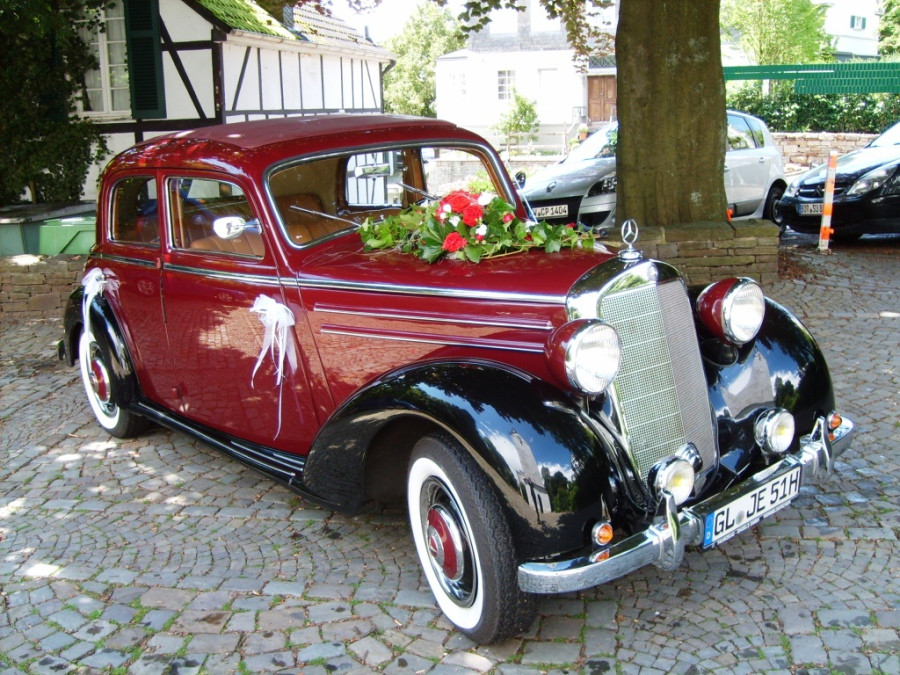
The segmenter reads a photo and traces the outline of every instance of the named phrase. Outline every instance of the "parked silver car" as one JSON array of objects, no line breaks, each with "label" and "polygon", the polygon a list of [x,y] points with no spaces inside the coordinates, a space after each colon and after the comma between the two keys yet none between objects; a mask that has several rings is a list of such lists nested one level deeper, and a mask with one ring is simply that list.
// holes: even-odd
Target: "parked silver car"
[{"label": "parked silver car", "polygon": [[[618,123],[611,123],[599,129],[573,150],[561,161],[526,180],[522,174],[517,175],[518,182],[537,219],[553,222],[578,222],[597,231],[615,226],[616,196],[616,148],[618,137]],[[724,180],[728,205],[734,217],[763,217],[779,224],[779,216],[774,206],[786,189],[782,157],[765,124],[758,118],[730,110],[727,114],[727,139]]]}]

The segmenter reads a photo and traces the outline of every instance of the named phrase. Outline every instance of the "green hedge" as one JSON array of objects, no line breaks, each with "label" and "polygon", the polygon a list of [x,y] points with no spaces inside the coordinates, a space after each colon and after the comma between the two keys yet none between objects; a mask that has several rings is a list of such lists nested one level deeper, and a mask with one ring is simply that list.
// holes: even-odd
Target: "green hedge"
[{"label": "green hedge", "polygon": [[879,133],[900,119],[900,94],[833,94],[829,95],[797,94],[791,91],[779,91],[763,96],[758,86],[749,85],[727,96],[728,109],[740,110],[763,119],[772,131],[789,132],[842,132]]}]

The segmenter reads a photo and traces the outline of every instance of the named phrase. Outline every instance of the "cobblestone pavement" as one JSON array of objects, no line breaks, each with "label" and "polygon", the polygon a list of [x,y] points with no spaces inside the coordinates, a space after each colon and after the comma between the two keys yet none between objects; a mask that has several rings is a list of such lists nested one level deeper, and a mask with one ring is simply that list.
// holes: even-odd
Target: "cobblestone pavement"
[{"label": "cobblestone pavement", "polygon": [[811,240],[800,239],[786,254],[788,276],[768,292],[802,317],[827,352],[841,409],[859,423],[858,443],[837,465],[838,477],[809,489],[775,518],[709,552],[690,551],[678,572],[645,569],[598,589],[541,600],[538,619],[526,634],[495,646],[479,647],[454,631],[440,615],[420,573],[403,513],[382,513],[348,517],[307,505],[287,490],[182,435],[158,429],[127,443],[108,438],[92,420],[76,372],[55,360],[58,320],[3,324],[0,357],[0,673],[115,672],[152,673],[359,672],[582,672],[663,673],[740,672],[900,673],[900,560],[897,542],[900,526],[898,391],[900,387],[900,238],[843,247],[828,257],[813,253]]}]

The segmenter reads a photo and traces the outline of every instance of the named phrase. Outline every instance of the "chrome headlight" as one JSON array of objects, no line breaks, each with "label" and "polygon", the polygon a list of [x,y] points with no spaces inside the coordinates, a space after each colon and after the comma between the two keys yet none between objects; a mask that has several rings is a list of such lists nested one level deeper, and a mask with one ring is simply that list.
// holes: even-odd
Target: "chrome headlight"
[{"label": "chrome headlight", "polygon": [[712,284],[702,291],[697,301],[697,306],[699,317],[704,326],[718,337],[737,345],[742,345],[753,339],[761,328],[765,312],[765,298],[761,288],[755,281],[745,278],[731,278]]},{"label": "chrome headlight", "polygon": [[586,395],[599,395],[609,387],[618,372],[621,359],[621,346],[617,332],[610,325],[595,319],[582,319],[567,323],[553,333],[547,343],[545,351],[552,372],[560,382]]},{"label": "chrome headlight", "polygon": [[863,194],[879,188],[887,181],[894,171],[895,167],[882,167],[869,172],[861,177],[845,192],[846,196],[855,196]]},{"label": "chrome headlight", "polygon": [[754,423],[755,439],[767,456],[774,456],[781,455],[788,451],[795,435],[795,422],[792,414],[785,410],[780,408],[770,410],[760,415]]},{"label": "chrome headlight", "polygon": [[683,503],[690,497],[693,490],[695,481],[695,471],[690,462],[685,459],[673,456],[662,460],[652,467],[648,476],[649,482],[656,498],[660,498],[664,491],[672,495],[677,506]]}]

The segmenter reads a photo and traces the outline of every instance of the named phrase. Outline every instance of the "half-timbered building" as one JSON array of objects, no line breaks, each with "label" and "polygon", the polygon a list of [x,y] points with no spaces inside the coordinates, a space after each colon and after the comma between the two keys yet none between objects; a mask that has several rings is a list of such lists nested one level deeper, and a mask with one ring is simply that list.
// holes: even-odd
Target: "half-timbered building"
[{"label": "half-timbered building", "polygon": [[[285,8],[284,24],[276,20],[251,0],[115,0],[105,11],[105,29],[90,36],[100,67],[87,76],[81,111],[101,128],[113,154],[154,135],[208,125],[265,118],[341,112],[382,112],[382,80],[392,56],[339,19],[321,15],[314,9],[302,6]],[[97,167],[86,180],[84,195],[89,199],[96,198]]]}]

